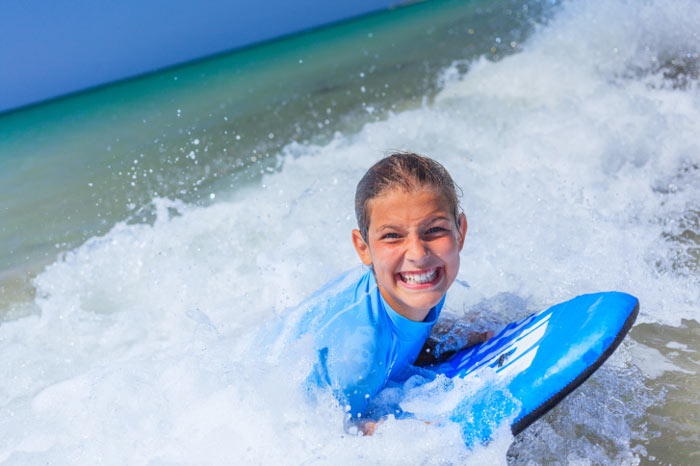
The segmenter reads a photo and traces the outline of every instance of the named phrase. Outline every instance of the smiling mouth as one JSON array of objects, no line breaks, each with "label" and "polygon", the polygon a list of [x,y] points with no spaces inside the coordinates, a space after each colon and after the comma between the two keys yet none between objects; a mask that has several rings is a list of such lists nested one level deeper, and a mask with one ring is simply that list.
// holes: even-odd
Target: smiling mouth
[{"label": "smiling mouth", "polygon": [[416,289],[432,287],[439,282],[442,277],[442,267],[436,267],[425,270],[412,272],[400,272],[396,274],[400,282],[405,286],[409,288]]}]

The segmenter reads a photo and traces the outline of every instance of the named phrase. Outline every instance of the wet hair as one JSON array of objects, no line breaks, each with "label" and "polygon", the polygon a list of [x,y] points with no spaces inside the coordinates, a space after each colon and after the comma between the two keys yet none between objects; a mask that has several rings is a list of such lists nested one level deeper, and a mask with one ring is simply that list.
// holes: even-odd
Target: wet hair
[{"label": "wet hair", "polygon": [[370,221],[368,203],[373,199],[393,189],[400,188],[408,192],[412,190],[423,188],[431,188],[443,195],[453,216],[459,232],[459,219],[460,211],[457,190],[461,191],[443,165],[433,159],[409,152],[394,152],[374,164],[365,174],[357,185],[355,197],[355,211],[359,229],[364,240],[368,241],[368,230]]}]

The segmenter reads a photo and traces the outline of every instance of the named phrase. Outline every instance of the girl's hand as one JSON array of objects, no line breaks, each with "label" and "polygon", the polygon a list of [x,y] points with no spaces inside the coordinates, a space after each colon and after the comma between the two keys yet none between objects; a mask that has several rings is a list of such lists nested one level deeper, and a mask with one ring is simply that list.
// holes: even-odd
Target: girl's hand
[{"label": "girl's hand", "polygon": [[360,432],[365,436],[370,436],[374,434],[375,430],[379,425],[383,423],[383,419],[379,419],[378,421],[363,421],[356,424],[359,432]]},{"label": "girl's hand", "polygon": [[494,332],[491,330],[484,332],[473,332],[468,336],[468,340],[467,347],[469,347],[486,341],[494,336]]},{"label": "girl's hand", "polygon": [[470,347],[484,342],[494,336],[494,332],[490,330],[483,332],[475,332],[470,330],[471,322],[457,320],[446,318],[442,318],[433,328],[433,332],[426,342],[423,348],[419,354],[414,364],[418,366],[424,366],[441,363],[447,360],[458,351],[464,350]]}]

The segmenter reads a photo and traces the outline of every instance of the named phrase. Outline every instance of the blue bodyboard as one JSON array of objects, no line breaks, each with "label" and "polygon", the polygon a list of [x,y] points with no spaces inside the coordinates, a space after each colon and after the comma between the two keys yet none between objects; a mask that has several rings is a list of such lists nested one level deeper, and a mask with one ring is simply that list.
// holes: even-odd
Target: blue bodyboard
[{"label": "blue bodyboard", "polygon": [[496,429],[506,422],[510,422],[512,433],[517,434],[548,411],[587,379],[615,350],[633,324],[639,309],[637,298],[621,292],[605,292],[579,296],[507,326],[497,335],[487,341],[456,354],[446,362],[429,368],[450,378],[483,378],[484,384],[476,394],[458,404],[449,417],[461,426],[463,438],[468,446],[489,441]]}]

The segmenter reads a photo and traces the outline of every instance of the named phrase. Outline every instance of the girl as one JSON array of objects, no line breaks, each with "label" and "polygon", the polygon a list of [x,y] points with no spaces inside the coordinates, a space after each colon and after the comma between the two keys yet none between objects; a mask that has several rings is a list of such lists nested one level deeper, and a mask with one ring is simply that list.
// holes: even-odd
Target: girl
[{"label": "girl", "polygon": [[366,434],[372,434],[378,413],[372,410],[372,400],[388,382],[402,382],[415,372],[414,363],[438,319],[445,300],[445,294],[457,276],[467,225],[466,216],[460,211],[455,183],[444,167],[432,159],[411,153],[394,153],[378,162],[367,171],[356,188],[355,209],[359,228],[352,231],[352,241],[361,261],[370,268],[357,282],[323,304],[319,312],[313,312],[315,348],[319,354],[311,377],[315,384],[330,386],[347,411],[349,419]]}]

